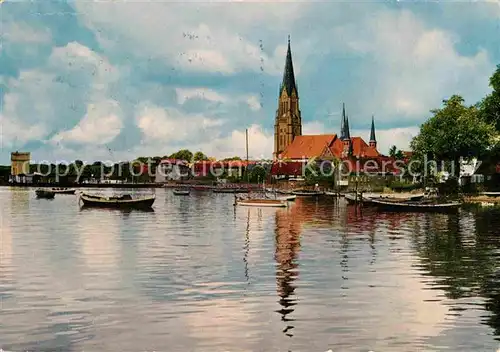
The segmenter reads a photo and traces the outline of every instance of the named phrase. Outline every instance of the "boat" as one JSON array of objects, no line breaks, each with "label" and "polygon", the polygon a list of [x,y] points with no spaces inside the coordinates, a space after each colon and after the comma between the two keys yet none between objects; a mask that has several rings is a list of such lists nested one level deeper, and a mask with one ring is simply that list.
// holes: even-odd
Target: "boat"
[{"label": "boat", "polygon": [[190,190],[188,189],[174,189],[173,191],[174,195],[188,195],[190,194]]},{"label": "boat", "polygon": [[295,200],[297,196],[295,195],[278,195],[278,193],[276,192],[269,192],[271,193],[266,193],[265,196],[268,199],[275,199],[287,201],[293,201]]},{"label": "boat", "polygon": [[101,196],[82,193],[80,196],[80,200],[82,201],[84,206],[104,207],[121,208],[151,208],[155,200],[155,196],[150,196],[139,198],[133,198],[130,194],[125,194],[121,196],[107,197]]},{"label": "boat", "polygon": [[348,193],[344,195],[344,197],[350,205],[351,204],[370,204],[372,200],[372,198],[366,197],[360,193],[359,192],[357,196],[355,193]]},{"label": "boat", "polygon": [[235,201],[234,205],[260,207],[287,207],[287,202],[283,200],[275,199],[240,199],[236,198]]},{"label": "boat", "polygon": [[51,191],[53,190],[38,189],[35,191],[37,198],[53,199],[55,196],[55,192]]},{"label": "boat", "polygon": [[240,188],[214,188],[213,191],[213,193],[249,193],[249,191],[248,189]]},{"label": "boat", "polygon": [[449,211],[453,211],[458,210],[462,203],[456,201],[444,203],[438,203],[432,200],[428,201],[410,201],[402,202],[390,201],[375,199],[371,199],[371,203],[379,208],[383,210],[394,211],[427,211],[434,212]]},{"label": "boat", "polygon": [[300,189],[302,190],[294,190],[291,192],[293,195],[300,196],[318,196],[324,194],[324,192],[317,191],[313,190],[306,190]]},{"label": "boat", "polygon": [[483,192],[480,194],[486,196],[491,197],[498,197],[500,196],[500,192]]},{"label": "boat", "polygon": [[328,196],[340,196],[340,193],[338,192],[329,191],[325,191],[324,194]]},{"label": "boat", "polygon": [[57,194],[75,194],[76,189],[62,188],[52,188],[51,191]]},{"label": "boat", "polygon": [[410,194],[406,193],[406,194],[393,193],[389,194],[375,193],[365,193],[364,195],[363,193],[363,198],[373,199],[377,199],[393,201],[414,201],[421,200],[425,197],[425,193],[417,194]]}]

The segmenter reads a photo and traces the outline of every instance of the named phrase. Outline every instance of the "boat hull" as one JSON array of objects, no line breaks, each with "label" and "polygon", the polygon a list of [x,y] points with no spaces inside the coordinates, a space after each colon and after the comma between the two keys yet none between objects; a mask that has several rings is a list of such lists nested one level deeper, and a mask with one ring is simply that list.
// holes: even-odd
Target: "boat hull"
[{"label": "boat hull", "polygon": [[405,202],[388,202],[376,200],[372,200],[372,204],[376,206],[379,210],[398,212],[456,212],[460,208],[461,204],[457,202],[438,204],[428,204]]},{"label": "boat hull", "polygon": [[235,204],[241,206],[260,207],[287,207],[287,205],[284,201],[276,202],[278,203],[263,202],[259,202],[255,201],[253,202],[243,201],[239,201]]},{"label": "boat hull", "polygon": [[76,189],[65,189],[61,190],[53,189],[51,191],[57,194],[75,194]]},{"label": "boat hull", "polygon": [[55,195],[55,193],[51,191],[39,190],[37,190],[36,193],[37,198],[50,199],[54,199]]},{"label": "boat hull", "polygon": [[86,195],[81,195],[80,199],[84,206],[91,207],[116,208],[151,208],[154,203],[155,199],[154,197],[139,199],[120,200],[116,199],[107,200],[102,198],[96,197],[90,197]]},{"label": "boat hull", "polygon": [[249,190],[247,189],[213,189],[213,193],[229,193],[233,194],[236,193],[249,193]]},{"label": "boat hull", "polygon": [[174,195],[178,195],[185,196],[189,195],[191,193],[188,191],[174,191],[174,193],[173,191]]}]

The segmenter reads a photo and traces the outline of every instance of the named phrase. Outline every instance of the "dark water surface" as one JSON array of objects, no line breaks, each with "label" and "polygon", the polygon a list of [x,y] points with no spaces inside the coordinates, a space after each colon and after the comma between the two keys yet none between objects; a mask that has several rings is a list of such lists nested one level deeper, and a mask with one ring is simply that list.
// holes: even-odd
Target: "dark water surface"
[{"label": "dark water surface", "polygon": [[170,190],[158,189],[154,212],[79,209],[76,196],[58,194],[54,200],[35,200],[33,189],[0,188],[1,229],[0,274],[0,348],[12,351],[294,351],[449,351],[497,351],[500,332],[500,211],[462,211],[457,215],[431,214],[385,214],[366,209],[360,213],[342,201],[298,199],[289,209],[234,208],[232,195],[199,192],[186,197],[174,196]]}]

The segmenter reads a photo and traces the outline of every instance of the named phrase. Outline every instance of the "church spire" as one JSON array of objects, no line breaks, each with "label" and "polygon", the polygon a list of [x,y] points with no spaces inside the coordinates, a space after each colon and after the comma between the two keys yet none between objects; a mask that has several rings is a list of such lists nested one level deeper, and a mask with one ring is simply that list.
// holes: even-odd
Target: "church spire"
[{"label": "church spire", "polygon": [[294,74],[292,58],[290,42],[290,36],[288,36],[288,45],[286,57],[285,67],[283,77],[283,81],[281,87],[281,92],[285,86],[288,96],[292,96],[291,95],[294,89],[295,89],[297,96],[298,92],[296,85],[295,77]]},{"label": "church spire", "polygon": [[340,135],[340,139],[343,140],[345,139],[345,124],[346,120],[345,115],[345,105],[343,102],[342,113],[341,126]]},{"label": "church spire", "polygon": [[373,147],[376,147],[377,143],[375,133],[374,117],[372,114],[372,120],[371,127],[370,138],[369,145]]},{"label": "church spire", "polygon": [[350,140],[351,137],[350,136],[349,123],[348,116],[346,113],[345,128],[345,138]]}]

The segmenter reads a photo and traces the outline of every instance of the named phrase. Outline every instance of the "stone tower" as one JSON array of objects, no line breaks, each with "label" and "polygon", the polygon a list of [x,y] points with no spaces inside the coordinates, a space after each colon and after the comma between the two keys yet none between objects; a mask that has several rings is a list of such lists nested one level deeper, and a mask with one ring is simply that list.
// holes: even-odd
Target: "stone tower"
[{"label": "stone tower", "polygon": [[293,140],[297,136],[302,135],[301,112],[299,106],[299,100],[297,86],[295,79],[290,44],[290,37],[288,37],[288,45],[283,80],[280,86],[278,105],[275,118],[275,125],[274,138],[275,136],[273,159],[278,159],[280,155]]}]

